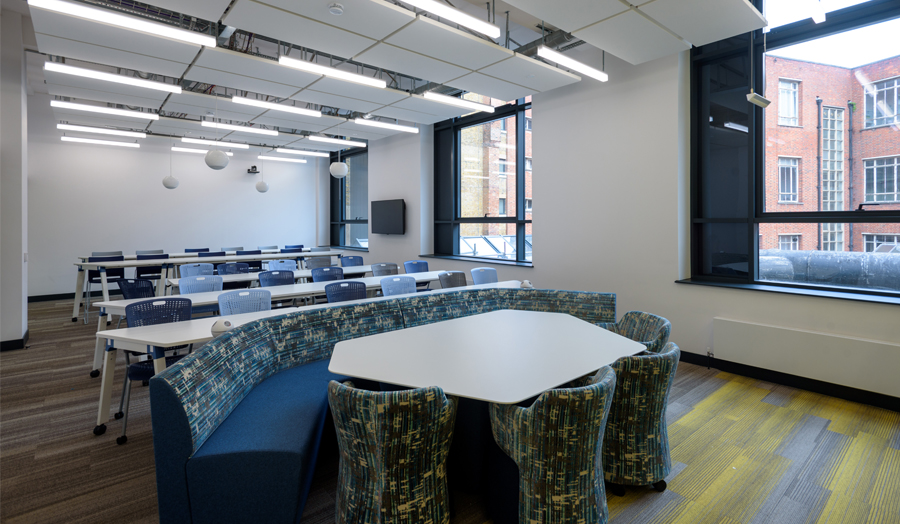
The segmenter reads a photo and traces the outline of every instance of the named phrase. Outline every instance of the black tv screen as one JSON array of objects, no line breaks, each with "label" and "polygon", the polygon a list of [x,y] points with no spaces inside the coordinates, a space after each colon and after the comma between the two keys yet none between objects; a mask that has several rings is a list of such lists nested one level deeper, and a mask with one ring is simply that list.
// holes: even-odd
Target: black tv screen
[{"label": "black tv screen", "polygon": [[371,201],[371,225],[373,234],[405,234],[405,202],[402,198],[397,200]]}]

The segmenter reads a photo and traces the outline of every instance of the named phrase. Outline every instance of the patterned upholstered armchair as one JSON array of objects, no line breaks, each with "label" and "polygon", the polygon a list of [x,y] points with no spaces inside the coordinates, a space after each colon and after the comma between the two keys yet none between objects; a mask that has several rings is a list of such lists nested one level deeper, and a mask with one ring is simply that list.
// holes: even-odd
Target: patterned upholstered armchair
[{"label": "patterned upholstered armchair", "polygon": [[671,463],[665,415],[669,393],[681,354],[676,344],[669,342],[660,353],[642,352],[635,356],[619,358],[612,366],[617,376],[617,385],[606,427],[602,456],[602,467],[605,480],[611,484],[610,491],[619,496],[624,495],[624,485],[652,485],[660,493],[666,489],[665,478],[671,470]]},{"label": "patterned upholstered armchair", "polygon": [[653,314],[637,311],[629,311],[624,314],[618,322],[614,323],[601,324],[605,329],[646,345],[648,352],[659,353],[666,344],[670,335],[671,325],[667,319]]},{"label": "patterned upholstered armchair", "polygon": [[597,467],[606,421],[616,384],[616,376],[609,366],[602,368],[595,376],[577,380],[568,387],[544,392],[529,409],[511,405],[492,404],[490,408],[492,432],[499,447],[517,463],[519,471],[519,523],[588,522],[602,524],[609,519],[602,473]]},{"label": "patterned upholstered armchair", "polygon": [[416,524],[424,522],[447,524],[450,517],[446,470],[446,462],[451,442],[456,412],[456,400],[445,396],[441,388],[435,387],[389,392],[376,392],[353,388],[351,381],[344,384],[330,381],[328,396],[335,423],[340,449],[340,464],[336,513],[336,523],[377,523]]}]

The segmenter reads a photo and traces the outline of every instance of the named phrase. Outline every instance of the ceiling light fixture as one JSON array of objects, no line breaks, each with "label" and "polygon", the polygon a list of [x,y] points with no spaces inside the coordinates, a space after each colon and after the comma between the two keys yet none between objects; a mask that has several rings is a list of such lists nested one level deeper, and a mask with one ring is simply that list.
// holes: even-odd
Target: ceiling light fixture
[{"label": "ceiling light fixture", "polygon": [[282,56],[278,58],[280,64],[289,67],[342,80],[361,84],[383,89],[387,86],[386,82],[382,80],[348,72],[331,67],[324,66],[311,62]]},{"label": "ceiling light fixture", "polygon": [[201,124],[203,127],[207,127],[230,130],[232,131],[243,132],[273,136],[278,136],[279,134],[277,130],[271,130],[254,128],[246,126],[238,126],[206,121],[202,121]]},{"label": "ceiling light fixture", "polygon": [[250,146],[247,144],[228,142],[200,139],[190,138],[186,137],[182,137],[180,141],[187,143],[225,147],[237,149],[249,149]]},{"label": "ceiling light fixture", "polygon": [[459,98],[443,95],[429,91],[424,93],[424,98],[437,102],[473,110],[486,112],[490,113],[494,113],[494,107],[487,105]]},{"label": "ceiling light fixture", "polygon": [[102,106],[97,106],[52,100],[50,105],[53,107],[99,113],[143,119],[158,120],[159,116],[153,113],[116,109]]},{"label": "ceiling light fixture", "polygon": [[275,152],[281,153],[299,155],[321,157],[329,157],[331,154],[323,152],[315,151],[310,151],[296,150],[281,148],[277,148]]},{"label": "ceiling light fixture", "polygon": [[116,74],[102,72],[84,68],[75,67],[55,62],[44,62],[44,70],[70,75],[117,83],[122,84],[179,94],[183,91],[179,86]]},{"label": "ceiling light fixture", "polygon": [[321,117],[322,115],[320,111],[312,110],[268,102],[258,100],[239,96],[233,96],[231,100],[235,103],[239,104],[252,106],[279,111],[314,117]]},{"label": "ceiling light fixture", "polygon": [[294,159],[275,157],[263,155],[259,155],[257,158],[261,160],[266,160],[286,162],[297,163],[307,163],[306,159]]},{"label": "ceiling light fixture", "polygon": [[122,142],[103,140],[80,138],[62,136],[61,141],[71,142],[86,143],[102,145],[106,145],[135,148],[139,148],[141,144],[129,142]]},{"label": "ceiling light fixture", "polygon": [[215,37],[192,31],[185,30],[168,25],[149,21],[137,17],[120,14],[106,9],[102,9],[60,0],[28,0],[28,5],[81,18],[151,35],[170,39],[201,46],[216,47]]},{"label": "ceiling light fixture", "polygon": [[339,139],[324,137],[313,135],[309,135],[308,139],[312,141],[329,143],[341,145],[360,147],[367,147],[367,144],[363,142],[354,141]]},{"label": "ceiling light fixture", "polygon": [[608,81],[608,76],[606,73],[589,66],[581,62],[572,59],[556,51],[541,45],[536,52],[538,56],[552,61],[558,64],[578,72],[602,82]]},{"label": "ceiling light fixture", "polygon": [[483,21],[459,10],[439,3],[433,0],[403,0],[404,2],[422,10],[427,11],[441,18],[443,18],[493,38],[499,38],[501,32],[500,28],[494,25]]},{"label": "ceiling light fixture", "polygon": [[368,120],[361,118],[356,118],[354,123],[366,126],[382,128],[415,134],[419,133],[419,129],[415,127],[388,123],[372,120]]},{"label": "ceiling light fixture", "polygon": [[142,132],[124,131],[112,129],[83,126],[64,124],[57,124],[57,129],[68,131],[72,131],[92,133],[109,135],[122,136],[137,138],[146,138],[146,134]]},{"label": "ceiling light fixture", "polygon": [[[172,146],[171,151],[178,152],[205,154],[209,152],[209,150],[203,149],[186,148],[174,146]],[[233,152],[223,152],[228,156],[233,156]]]}]

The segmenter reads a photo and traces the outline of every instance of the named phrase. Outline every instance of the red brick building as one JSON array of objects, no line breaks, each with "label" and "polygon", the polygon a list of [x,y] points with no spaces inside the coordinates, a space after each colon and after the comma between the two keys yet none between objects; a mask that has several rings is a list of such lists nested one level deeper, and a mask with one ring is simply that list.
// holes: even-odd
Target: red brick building
[{"label": "red brick building", "polygon": [[[769,212],[835,211],[856,209],[861,204],[878,204],[867,209],[900,209],[900,108],[897,103],[900,90],[900,56],[850,69],[768,55],[766,59],[766,95],[772,102],[765,112],[765,210]],[[900,243],[900,224],[819,224],[785,223],[760,225],[760,249],[826,250],[839,251],[871,251],[883,243]]]}]

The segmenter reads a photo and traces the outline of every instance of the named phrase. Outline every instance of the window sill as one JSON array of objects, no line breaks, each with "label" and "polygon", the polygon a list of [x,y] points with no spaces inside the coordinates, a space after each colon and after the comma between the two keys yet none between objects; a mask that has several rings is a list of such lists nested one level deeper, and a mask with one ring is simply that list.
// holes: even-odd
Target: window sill
[{"label": "window sill", "polygon": [[783,127],[799,128],[802,129],[803,127],[802,125],[796,124],[785,124],[779,123],[778,126]]},{"label": "window sill", "polygon": [[750,284],[721,282],[687,279],[674,281],[679,284],[686,284],[729,288],[787,294],[823,298],[829,298],[862,302],[895,305],[900,305],[900,298],[887,296],[874,295],[850,292],[803,288],[761,284]]},{"label": "window sill", "polygon": [[363,252],[368,252],[368,248],[363,248],[347,246],[331,245],[333,246],[329,246],[333,249],[340,250],[345,250]]},{"label": "window sill", "polygon": [[499,265],[525,267],[533,267],[532,262],[520,262],[508,260],[490,259],[474,257],[447,255],[427,254],[429,255],[420,255],[421,258],[431,258],[464,261],[476,262],[488,265]]},{"label": "window sill", "polygon": [[780,205],[801,205],[805,204],[803,202],[793,201],[778,201],[779,206]]},{"label": "window sill", "polygon": [[884,128],[889,128],[895,126],[900,126],[900,122],[896,122],[894,123],[890,123],[871,126],[866,125],[863,129],[863,131],[870,130],[872,130]]}]

